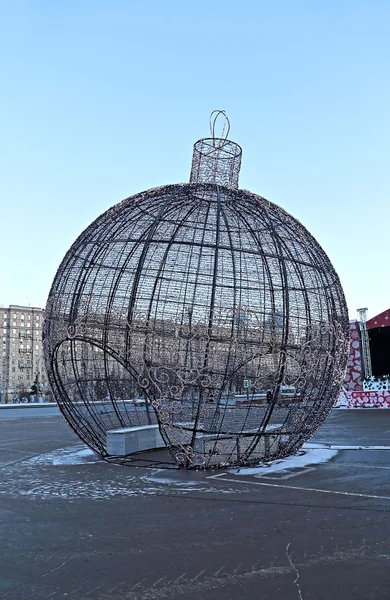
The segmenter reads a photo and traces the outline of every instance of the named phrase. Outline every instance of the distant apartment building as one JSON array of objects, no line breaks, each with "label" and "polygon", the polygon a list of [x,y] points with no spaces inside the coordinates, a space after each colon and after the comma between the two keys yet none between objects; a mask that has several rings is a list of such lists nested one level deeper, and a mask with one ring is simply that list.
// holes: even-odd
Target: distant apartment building
[{"label": "distant apartment building", "polygon": [[0,307],[0,327],[2,331],[2,363],[0,373],[0,402],[5,403],[10,402],[16,398],[27,397],[33,383],[38,378],[39,395],[44,397],[49,395],[48,381],[44,363],[42,341],[42,326],[44,310],[40,308],[11,305],[7,308]]}]

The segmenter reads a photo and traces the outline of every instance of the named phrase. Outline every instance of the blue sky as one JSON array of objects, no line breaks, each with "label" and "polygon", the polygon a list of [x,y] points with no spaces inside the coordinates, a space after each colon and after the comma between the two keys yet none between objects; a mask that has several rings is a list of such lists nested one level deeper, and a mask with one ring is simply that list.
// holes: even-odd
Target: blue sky
[{"label": "blue sky", "polygon": [[97,216],[124,197],[161,184],[188,181],[193,142],[208,134],[208,115],[214,108],[225,108],[232,122],[230,137],[244,147],[240,186],[269,198],[298,218],[316,237],[330,257],[341,278],[352,318],[359,307],[367,306],[371,317],[390,306],[390,283],[388,261],[390,203],[389,199],[390,101],[390,5],[389,1],[242,1],[125,0],[0,1],[0,122],[0,216],[0,304],[29,304],[43,307],[59,262],[78,234]]}]

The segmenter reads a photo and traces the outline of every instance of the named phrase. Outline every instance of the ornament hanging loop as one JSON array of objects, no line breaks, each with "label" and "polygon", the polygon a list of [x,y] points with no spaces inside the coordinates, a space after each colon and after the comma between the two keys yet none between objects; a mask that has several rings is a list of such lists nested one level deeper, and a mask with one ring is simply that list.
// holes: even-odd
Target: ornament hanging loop
[{"label": "ornament hanging loop", "polygon": [[[214,110],[210,115],[210,130],[211,136],[214,141],[214,145],[217,147],[223,146],[225,142],[228,138],[230,130],[230,122],[225,110]],[[221,135],[217,136],[215,134],[216,125],[217,121],[221,115],[223,118],[223,123]]]}]

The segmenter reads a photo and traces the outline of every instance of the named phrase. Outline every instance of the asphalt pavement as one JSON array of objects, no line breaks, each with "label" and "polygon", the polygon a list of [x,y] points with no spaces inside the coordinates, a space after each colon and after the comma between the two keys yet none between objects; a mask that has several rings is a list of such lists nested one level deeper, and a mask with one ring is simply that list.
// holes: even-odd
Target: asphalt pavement
[{"label": "asphalt pavement", "polygon": [[60,416],[41,413],[39,417],[15,412],[13,417],[0,416],[0,598],[7,600],[161,600],[275,599],[280,600],[387,600],[390,596],[388,512],[390,507],[390,410],[333,411],[304,454],[277,466],[272,465],[261,470],[182,471],[153,464],[153,468],[120,466],[101,461],[79,441]]}]

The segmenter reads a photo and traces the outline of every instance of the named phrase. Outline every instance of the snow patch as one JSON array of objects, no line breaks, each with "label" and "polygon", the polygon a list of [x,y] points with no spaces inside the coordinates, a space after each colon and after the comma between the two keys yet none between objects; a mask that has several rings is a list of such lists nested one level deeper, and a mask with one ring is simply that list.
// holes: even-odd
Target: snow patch
[{"label": "snow patch", "polygon": [[297,455],[291,456],[283,459],[277,460],[254,467],[242,468],[232,471],[236,474],[241,475],[262,475],[284,471],[296,468],[301,468],[307,466],[326,462],[338,454],[338,450],[319,444],[312,444],[308,445],[304,445]]},{"label": "snow patch", "polygon": [[27,460],[26,463],[44,465],[70,465],[93,464],[99,461],[98,458],[92,450],[82,445],[78,445],[45,453]]},{"label": "snow patch", "polygon": [[[184,481],[180,481],[174,476],[178,474],[176,469],[172,478],[173,479],[169,479],[166,474],[167,473],[165,469],[154,469],[151,474],[145,475],[141,477],[141,481],[148,482],[162,486],[164,488],[168,487],[177,491],[184,492],[191,492],[195,491],[204,493],[205,492],[231,493],[235,491],[229,487],[221,492],[221,489],[217,489],[205,486],[204,475],[204,471],[200,471],[202,478],[198,481],[191,479]],[[161,491],[161,488],[153,488],[156,489]],[[163,476],[160,477],[160,472]]]}]

